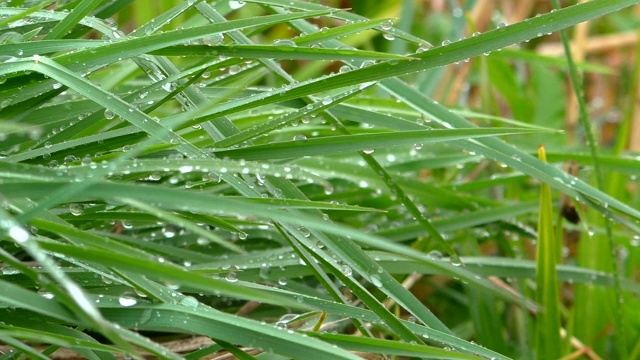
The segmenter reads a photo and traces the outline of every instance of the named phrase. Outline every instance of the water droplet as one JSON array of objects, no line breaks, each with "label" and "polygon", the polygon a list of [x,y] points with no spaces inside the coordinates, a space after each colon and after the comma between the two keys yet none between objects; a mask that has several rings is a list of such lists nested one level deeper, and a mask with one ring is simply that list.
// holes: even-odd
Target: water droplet
[{"label": "water droplet", "polygon": [[426,51],[433,47],[432,46],[431,44],[422,44],[417,48],[416,53],[421,53]]},{"label": "water droplet", "polygon": [[287,278],[282,277],[278,279],[278,284],[282,286],[283,286],[287,285],[288,281]]},{"label": "water droplet", "polygon": [[69,210],[71,214],[75,216],[81,216],[84,210],[84,205],[79,203],[74,203],[69,205]]},{"label": "water droplet", "polygon": [[178,169],[180,173],[188,173],[192,171],[193,171],[194,167],[189,165],[184,165],[186,166],[182,166]]},{"label": "water droplet", "polygon": [[373,149],[366,149],[362,151],[366,154],[370,154],[374,153],[375,150]]},{"label": "water droplet", "polygon": [[328,184],[324,185],[323,190],[325,195],[332,195],[334,192],[334,186],[330,183],[326,183]]},{"label": "water droplet", "polygon": [[298,229],[301,234],[306,238],[308,238],[311,234],[311,233],[307,228],[303,226],[299,226]]},{"label": "water droplet", "polygon": [[284,46],[295,47],[296,45],[297,44],[293,41],[288,39],[281,39],[283,40],[278,40],[274,41],[273,45],[276,46]]},{"label": "water droplet", "polygon": [[15,242],[19,243],[23,243],[26,242],[29,238],[29,234],[25,229],[20,226],[16,225],[14,225],[9,228],[7,232],[10,238],[11,237]]},{"label": "water droplet", "polygon": [[225,280],[228,282],[234,283],[238,281],[237,274],[236,272],[230,272],[225,276]]},{"label": "water droplet", "polygon": [[158,181],[162,178],[162,174],[159,172],[153,172],[155,173],[151,173],[148,177],[148,180],[153,181]]},{"label": "water droplet", "polygon": [[451,265],[458,267],[462,265],[462,261],[461,261],[460,257],[454,254],[450,257],[450,261]]},{"label": "water droplet", "polygon": [[287,323],[283,321],[279,321],[275,323],[275,326],[281,329],[286,329],[287,327]]},{"label": "water droplet", "polygon": [[179,301],[179,304],[184,306],[189,307],[195,308],[197,307],[199,303],[197,299],[191,296],[186,296]]},{"label": "water droplet", "polygon": [[245,1],[243,0],[230,0],[229,3],[229,7],[233,10],[239,9],[245,5]]},{"label": "water droplet", "polygon": [[200,41],[203,45],[212,46],[219,45],[223,43],[224,41],[224,35],[219,33],[215,34],[212,34],[201,38]]},{"label": "water droplet", "polygon": [[173,226],[170,225],[163,227],[161,231],[164,237],[167,238],[172,238],[176,235],[177,231],[177,229]]},{"label": "water droplet", "polygon": [[137,299],[130,293],[126,293],[121,295],[118,299],[119,304],[124,307],[129,307],[133,306],[137,304]]},{"label": "water droplet", "polygon": [[261,279],[268,280],[269,278],[269,274],[271,270],[269,266],[267,264],[263,264],[260,269],[259,271],[259,275]]},{"label": "water droplet", "polygon": [[38,293],[40,295],[47,299],[52,299],[56,296],[55,295],[49,292],[39,290]]},{"label": "water droplet", "polygon": [[346,276],[351,276],[352,274],[352,268],[350,266],[346,265],[342,265],[341,268],[341,272]]},{"label": "water droplet", "polygon": [[108,109],[107,108],[104,112],[104,115],[106,119],[110,120],[114,118],[115,117],[115,113],[112,111]]},{"label": "water droplet", "polygon": [[377,287],[382,287],[382,282],[380,276],[376,274],[372,275],[371,275],[369,279],[370,283]]},{"label": "water droplet", "polygon": [[393,26],[393,22],[392,20],[388,20],[381,24],[381,28],[384,30],[390,30]]},{"label": "water droplet", "polygon": [[360,68],[363,68],[374,65],[375,63],[375,61],[373,60],[366,60],[361,63]]},{"label": "water droplet", "polygon": [[78,160],[74,155],[69,155],[64,158],[64,164],[66,165],[74,162]]},{"label": "water droplet", "polygon": [[552,178],[557,182],[560,182],[558,183],[564,184],[564,180],[562,178],[558,177],[556,177]]},{"label": "water droplet", "polygon": [[293,137],[293,141],[300,141],[307,140],[307,139],[306,135],[302,134],[298,134]]},{"label": "water droplet", "polygon": [[92,161],[91,158],[92,157],[88,154],[82,158],[81,163],[82,166],[87,166],[91,165]]}]

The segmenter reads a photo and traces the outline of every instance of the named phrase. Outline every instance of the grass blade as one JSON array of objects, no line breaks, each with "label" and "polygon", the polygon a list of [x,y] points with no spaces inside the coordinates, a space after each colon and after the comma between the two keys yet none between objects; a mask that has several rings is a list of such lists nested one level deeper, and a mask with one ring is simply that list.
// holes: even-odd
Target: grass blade
[{"label": "grass blade", "polygon": [[[550,186],[542,183],[540,193],[540,209],[538,227],[538,238],[536,254],[537,261],[536,272],[536,299],[542,306],[542,311],[538,313],[536,321],[537,331],[537,359],[560,359],[562,346],[560,338],[560,315],[559,286],[556,267],[560,257],[560,245],[555,236],[553,220],[553,207]],[[540,161],[546,162],[544,148],[540,145],[539,150]]]}]

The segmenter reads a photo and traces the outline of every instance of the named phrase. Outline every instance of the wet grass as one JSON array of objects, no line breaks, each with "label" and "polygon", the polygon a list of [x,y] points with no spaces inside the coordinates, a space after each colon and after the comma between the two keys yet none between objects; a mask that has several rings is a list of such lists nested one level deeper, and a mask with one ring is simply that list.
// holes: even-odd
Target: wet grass
[{"label": "wet grass", "polygon": [[[640,66],[623,45],[586,57],[598,41],[580,41],[579,23],[589,20],[593,36],[622,36],[634,26],[632,1],[595,0],[557,10],[526,5],[450,8],[410,1],[380,1],[370,8],[353,1],[352,11],[301,1],[87,1],[11,2],[0,10],[0,178],[2,246],[0,250],[0,358],[66,358],[113,359],[125,356],[170,359],[222,358],[229,353],[238,358],[299,359],[417,358],[464,359],[639,358],[637,284],[640,207],[637,184],[640,162],[633,138],[635,95]],[[567,54],[570,35],[574,41],[573,57]]]}]

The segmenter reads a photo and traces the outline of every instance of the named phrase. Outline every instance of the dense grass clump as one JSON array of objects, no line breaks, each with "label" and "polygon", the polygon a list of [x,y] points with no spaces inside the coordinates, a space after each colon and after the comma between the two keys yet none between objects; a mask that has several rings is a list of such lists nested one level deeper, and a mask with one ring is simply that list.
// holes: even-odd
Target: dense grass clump
[{"label": "dense grass clump", "polygon": [[609,49],[617,64],[586,56],[591,43],[580,27],[588,20],[595,36],[622,36],[636,25],[631,0],[595,0],[555,10],[527,2],[512,7],[471,1],[460,7],[417,1],[356,1],[346,2],[285,0],[203,1],[88,0],[68,1],[13,0],[0,3],[0,241],[0,359],[45,358],[276,359],[477,359],[640,358],[638,286],[640,231],[639,158],[633,130],[640,128],[635,109],[640,63],[630,47]]}]

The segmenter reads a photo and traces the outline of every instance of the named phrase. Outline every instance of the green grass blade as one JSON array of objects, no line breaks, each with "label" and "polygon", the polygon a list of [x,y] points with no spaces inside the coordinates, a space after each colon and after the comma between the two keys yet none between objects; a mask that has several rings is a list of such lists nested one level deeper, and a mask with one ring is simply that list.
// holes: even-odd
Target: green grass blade
[{"label": "green grass blade", "polygon": [[452,360],[463,359],[480,359],[480,357],[457,353],[437,348],[422,345],[407,343],[400,343],[383,339],[379,339],[348,336],[338,334],[316,333],[307,333],[311,336],[319,338],[331,343],[347,348],[353,351],[358,351],[370,353],[379,353],[391,355],[413,357],[418,357],[426,359],[448,359]]},{"label": "green grass blade", "polygon": [[[542,305],[542,310],[537,314],[536,327],[537,350],[536,354],[538,359],[560,359],[562,346],[560,338],[560,313],[559,286],[556,267],[560,257],[560,245],[555,237],[554,226],[553,206],[551,198],[551,190],[548,184],[542,184],[540,192],[540,208],[538,226],[538,237],[536,255],[537,262],[536,269],[536,298],[538,303]],[[540,161],[546,162],[545,149],[541,146],[539,150]]]},{"label": "green grass blade", "polygon": [[249,45],[209,46],[197,45],[168,47],[150,52],[151,55],[172,56],[183,56],[206,57],[223,56],[239,58],[258,59],[266,58],[275,59],[298,60],[410,60],[405,56],[368,51],[358,50],[328,49],[322,48],[309,48],[305,47],[297,48],[293,48],[290,46],[275,45]]},{"label": "green grass blade", "polygon": [[104,1],[102,0],[83,0],[76,7],[67,14],[67,16],[45,35],[44,39],[47,40],[62,38],[64,36],[86,16],[90,13]]},{"label": "green grass blade", "polygon": [[431,143],[441,141],[447,141],[458,140],[473,137],[477,137],[531,133],[530,129],[511,129],[505,128],[497,129],[437,129],[417,131],[391,132],[316,138],[307,139],[303,138],[298,141],[275,143],[267,145],[259,145],[231,150],[215,151],[218,156],[249,160],[261,160],[270,159],[293,158],[306,156],[334,154],[357,151],[368,151],[368,149],[376,149],[397,146]]}]

